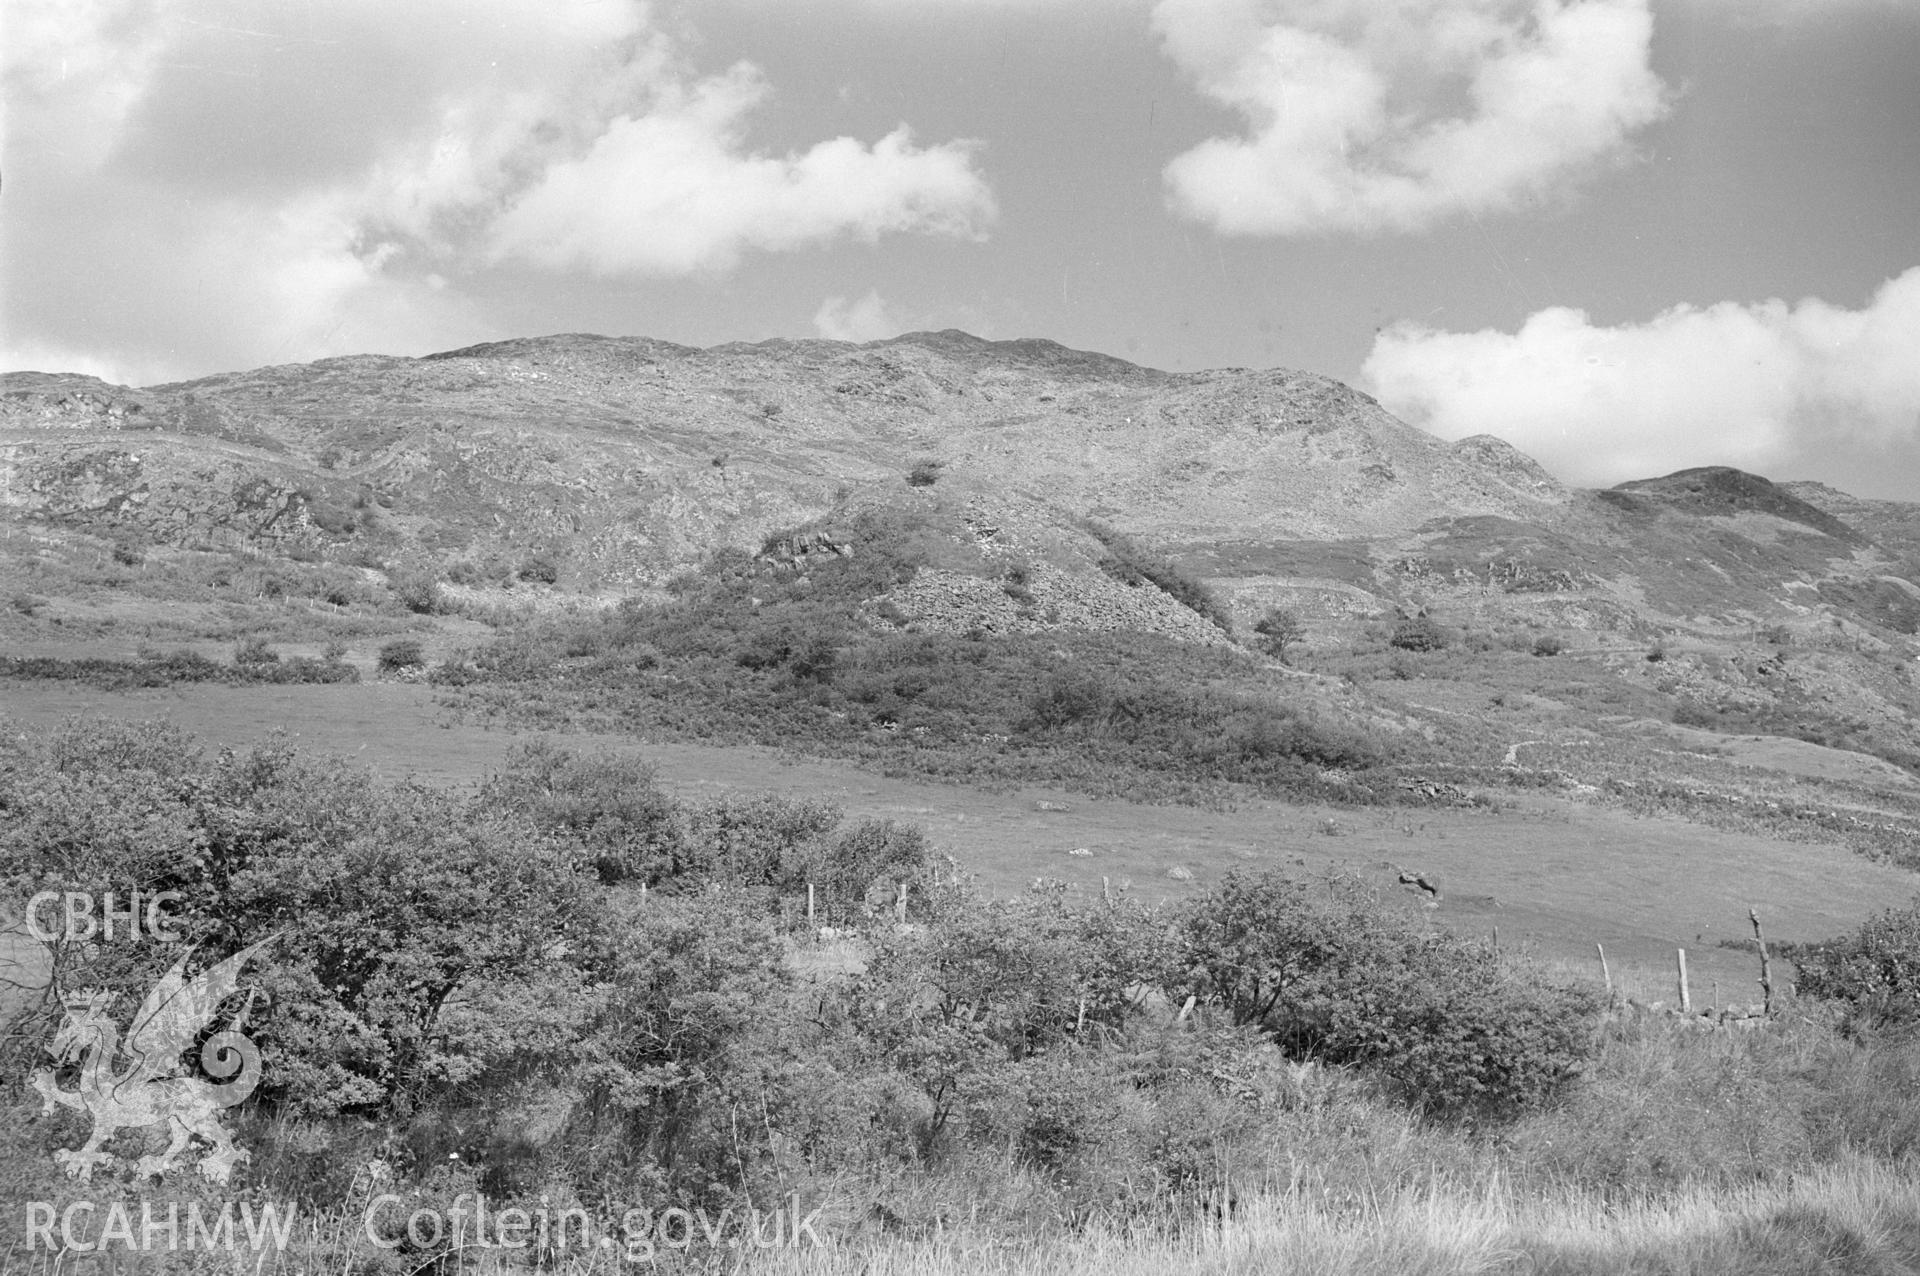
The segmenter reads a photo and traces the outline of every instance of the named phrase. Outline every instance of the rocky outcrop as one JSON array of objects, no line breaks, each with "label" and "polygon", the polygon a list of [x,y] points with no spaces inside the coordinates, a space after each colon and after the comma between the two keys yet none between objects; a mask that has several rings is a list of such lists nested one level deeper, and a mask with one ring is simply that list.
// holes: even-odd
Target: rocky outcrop
[{"label": "rocky outcrop", "polygon": [[902,623],[910,630],[955,634],[979,631],[990,634],[1037,633],[1060,627],[1099,631],[1147,631],[1201,645],[1220,645],[1230,641],[1220,629],[1149,584],[1127,586],[1098,573],[1078,574],[1041,564],[1029,569],[1023,584],[945,569],[923,569],[910,582],[889,592],[886,609],[868,608],[875,625]]},{"label": "rocky outcrop", "polygon": [[782,536],[769,541],[757,556],[762,561],[783,569],[802,572],[819,563],[854,556],[854,546],[844,539],[837,539],[828,532],[816,530]]}]

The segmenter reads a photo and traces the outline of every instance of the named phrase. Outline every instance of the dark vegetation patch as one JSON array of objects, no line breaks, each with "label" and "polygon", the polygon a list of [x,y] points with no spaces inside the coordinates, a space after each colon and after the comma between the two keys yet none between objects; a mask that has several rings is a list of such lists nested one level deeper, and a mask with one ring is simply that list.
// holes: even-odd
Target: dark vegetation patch
[{"label": "dark vegetation patch", "polygon": [[1388,640],[1388,645],[1399,650],[1421,653],[1441,651],[1449,644],[1447,632],[1432,618],[1424,614],[1400,617],[1393,627]]},{"label": "dark vegetation patch", "polygon": [[1862,809],[1843,799],[1820,798],[1820,785],[1809,786],[1811,793],[1753,793],[1749,786],[1733,786],[1724,777],[1714,784],[1641,771],[1632,778],[1615,777],[1597,778],[1602,793],[1626,809],[1650,815],[1671,815],[1727,829],[1751,831],[1804,843],[1839,842],[1868,857],[1920,872],[1920,810],[1907,809],[1899,815]]},{"label": "dark vegetation patch", "polygon": [[0,657],[0,677],[78,682],[98,689],[115,691],[169,686],[178,683],[214,682],[232,684],[338,683],[359,681],[359,669],[339,659],[300,657],[282,658],[256,639],[241,643],[232,664],[223,664],[188,650],[147,654],[132,660],[100,658]]},{"label": "dark vegetation patch", "polygon": [[1620,508],[1632,509],[1641,501],[1698,516],[1729,516],[1748,511],[1764,513],[1802,524],[1827,536],[1849,542],[1861,541],[1860,534],[1840,519],[1795,496],[1766,478],[1729,467],[1699,467],[1657,478],[1625,482],[1599,495]]},{"label": "dark vegetation patch", "polygon": [[1099,564],[1108,575],[1124,584],[1150,583],[1226,632],[1231,632],[1231,619],[1226,609],[1206,586],[1167,558],[1146,549],[1115,529],[1089,518],[1082,527],[1105,547],[1107,555]]},{"label": "dark vegetation patch", "polygon": [[1920,598],[1910,589],[1887,580],[1829,579],[1821,581],[1817,588],[1819,596],[1831,606],[1849,611],[1874,625],[1908,635],[1920,633]]},{"label": "dark vegetation patch", "polygon": [[1920,901],[1920,897],[1902,909],[1891,908],[1864,923],[1855,933],[1816,943],[1787,945],[1781,951],[1799,967],[1799,988],[1806,993],[1841,1003],[1846,1007],[1845,1026],[1852,1032],[1869,1034],[1882,1031],[1920,1032]]},{"label": "dark vegetation patch", "polygon": [[1851,750],[1879,758],[1920,775],[1920,753],[1900,743],[1890,742],[1864,718],[1843,716],[1818,696],[1799,694],[1756,705],[1732,700],[1707,702],[1691,699],[1680,700],[1671,711],[1674,724],[1732,734],[1754,734],[1780,736],[1826,747]]},{"label": "dark vegetation patch", "polygon": [[397,639],[382,645],[377,655],[377,667],[383,672],[397,672],[425,667],[427,662],[422,641],[415,639]]},{"label": "dark vegetation patch", "polygon": [[561,572],[559,564],[555,557],[548,553],[535,553],[522,560],[515,572],[518,579],[539,584],[554,585],[559,581]]},{"label": "dark vegetation patch", "polygon": [[[1382,796],[1365,782],[1366,771],[1401,759],[1403,749],[1367,728],[1303,706],[1245,653],[1186,645],[1147,635],[1074,632],[999,637],[908,633],[863,619],[863,609],[919,569],[925,542],[892,516],[868,516],[842,531],[841,549],[801,575],[779,564],[725,551],[673,585],[675,600],[532,624],[494,641],[434,680],[459,687],[466,702],[547,726],[601,725],[719,741],[783,744],[926,775],[1017,782],[1045,781],[1160,797],[1203,796],[1230,784],[1362,801]],[[1354,783],[1329,784],[1319,774],[1330,767],[1357,773]]]},{"label": "dark vegetation patch", "polygon": [[1266,576],[1330,579],[1370,588],[1375,585],[1371,542],[1358,539],[1316,541],[1207,542],[1178,545],[1179,555],[1197,574],[1210,577]]}]

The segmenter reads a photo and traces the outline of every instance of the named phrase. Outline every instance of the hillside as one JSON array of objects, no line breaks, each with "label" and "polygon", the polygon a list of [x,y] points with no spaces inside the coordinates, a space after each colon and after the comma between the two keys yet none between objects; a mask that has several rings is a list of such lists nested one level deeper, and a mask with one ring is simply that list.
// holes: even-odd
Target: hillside
[{"label": "hillside", "polygon": [[1451,448],[1399,422],[1346,386],[1299,373],[1234,371],[1175,376],[1037,341],[990,343],[949,331],[854,347],[825,342],[774,342],[701,351],[649,341],[571,336],[497,343],[420,359],[343,358],[132,391],[80,377],[13,373],[0,384],[0,426],[15,470],[6,491],[9,515],[97,530],[127,528],[166,542],[248,542],[333,549],[365,541],[450,554],[565,547],[571,582],[586,588],[665,581],[719,543],[754,549],[766,535],[832,512],[865,485],[895,482],[918,461],[935,458],[997,499],[1067,515],[1093,515],[1156,541],[1320,539],[1410,531],[1435,516],[1485,514],[1550,520],[1569,495],[1522,458],[1481,440]]},{"label": "hillside", "polygon": [[[53,372],[0,376],[0,515],[33,550],[8,568],[4,637],[21,654],[127,656],[158,643],[333,639],[367,670],[379,637],[420,631],[431,658],[478,650],[527,616],[696,597],[711,613],[832,632],[844,655],[875,631],[1028,640],[1106,633],[1237,653],[1239,673],[1208,673],[1181,696],[1268,685],[1350,729],[1424,740],[1461,760],[1500,758],[1515,741],[1616,735],[1646,720],[1867,751],[1907,766],[1920,757],[1912,663],[1920,617],[1920,509],[1716,468],[1579,492],[1487,435],[1448,444],[1399,422],[1366,396],[1326,378],[1282,370],[1170,374],[1040,340],[990,342],[949,330],[865,344],[774,341],[698,350],[653,340],[572,335],[498,342],[416,359],[363,355],[135,389]],[[1291,671],[1261,659],[1253,624],[1278,605],[1302,622]],[[1395,624],[1424,613],[1436,636],[1425,651],[1389,645]],[[858,546],[880,575],[832,573]],[[717,552],[752,565],[715,569]]]}]

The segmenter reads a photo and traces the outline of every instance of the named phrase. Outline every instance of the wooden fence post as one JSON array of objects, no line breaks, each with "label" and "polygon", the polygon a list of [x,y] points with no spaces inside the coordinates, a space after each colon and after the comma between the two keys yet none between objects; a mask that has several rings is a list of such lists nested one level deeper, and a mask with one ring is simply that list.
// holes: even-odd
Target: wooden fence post
[{"label": "wooden fence post", "polygon": [[1683,947],[1677,949],[1678,985],[1680,1007],[1682,1014],[1691,1013],[1690,993],[1688,983],[1686,953]]},{"label": "wooden fence post", "polygon": [[903,881],[899,883],[899,891],[896,908],[898,922],[904,925],[907,919],[908,907],[908,892],[909,888],[907,882]]},{"label": "wooden fence post", "polygon": [[1613,983],[1603,945],[1596,941],[1596,949],[1598,953],[1609,1004],[1612,1002],[1614,994]]},{"label": "wooden fence post", "polygon": [[1769,953],[1763,937],[1761,923],[1756,910],[1750,907],[1749,914],[1759,952],[1760,966],[1760,983],[1763,994],[1763,1014],[1771,1016],[1772,985]]},{"label": "wooden fence post", "polygon": [[815,929],[815,886],[810,881],[807,886],[807,922],[810,930]]}]

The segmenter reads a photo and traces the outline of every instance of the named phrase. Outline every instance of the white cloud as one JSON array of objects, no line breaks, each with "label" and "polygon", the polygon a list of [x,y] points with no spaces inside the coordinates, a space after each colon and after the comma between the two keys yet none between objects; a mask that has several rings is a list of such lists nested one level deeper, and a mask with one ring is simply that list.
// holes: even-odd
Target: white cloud
[{"label": "white cloud", "polygon": [[1169,56],[1212,98],[1246,118],[1243,136],[1211,138],[1174,159],[1164,171],[1175,210],[1228,234],[1408,231],[1454,214],[1509,209],[1528,199],[1553,196],[1596,167],[1623,158],[1632,133],[1662,116],[1664,89],[1648,65],[1652,18],[1645,0],[1158,0],[1153,22]]},{"label": "white cloud", "polygon": [[519,195],[493,228],[491,250],[497,258],[516,257],[553,267],[582,265],[597,272],[675,275],[733,267],[747,250],[783,251],[848,235],[869,241],[888,231],[977,236],[995,214],[994,201],[963,142],[917,149],[904,125],[869,146],[846,136],[818,143],[802,154],[777,157],[749,154],[741,141],[745,116],[768,95],[757,70],[743,63],[720,75],[662,93],[648,112],[614,118],[583,155],[551,164],[532,187]]},{"label": "white cloud", "polygon": [[1920,437],[1920,266],[1884,283],[1864,309],[1846,310],[1816,299],[1673,308],[1642,324],[1597,327],[1580,311],[1556,307],[1533,314],[1517,332],[1448,333],[1402,324],[1378,336],[1362,377],[1389,410],[1447,439],[1488,432],[1504,438],[1573,483],[1606,484],[1700,465],[1725,464],[1786,478],[1836,470],[1850,451],[1862,456]]},{"label": "white cloud", "polygon": [[858,343],[877,340],[897,335],[904,329],[902,323],[894,317],[876,290],[870,290],[865,296],[851,303],[845,297],[833,296],[824,300],[812,319],[816,332],[825,339]]},{"label": "white cloud", "polygon": [[746,126],[770,90],[750,64],[704,76],[687,61],[695,42],[682,19],[665,24],[645,0],[337,0],[322,5],[260,4],[255,0],[0,0],[7,5],[0,161],[9,208],[0,223],[0,289],[8,298],[8,343],[24,357],[37,349],[173,375],[370,349],[418,351],[491,336],[466,297],[483,295],[484,272],[499,264],[654,275],[725,271],[749,255],[893,233],[979,235],[995,215],[992,195],[966,142],[916,145],[904,125],[877,139],[832,138],[781,156],[754,150]]},{"label": "white cloud", "polygon": [[8,0],[0,27],[0,108],[5,110],[5,131],[10,151],[52,149],[72,162],[98,163],[117,139],[152,74],[165,42],[152,4],[136,0]]}]

